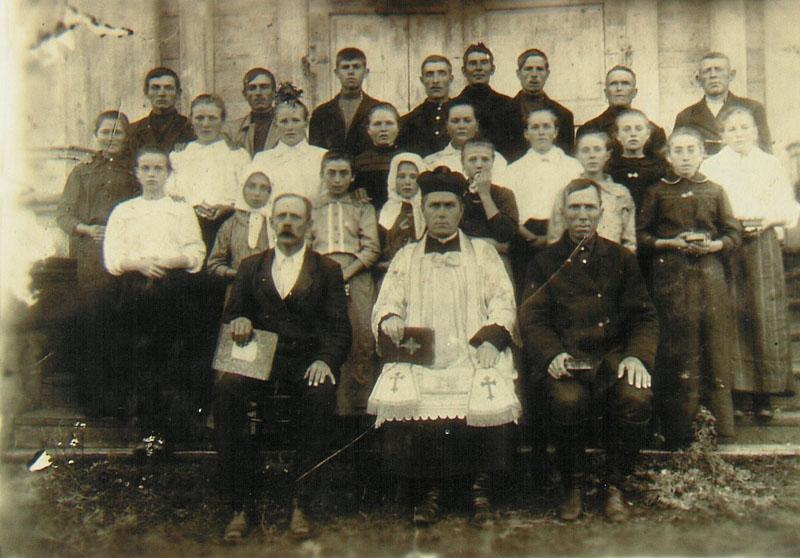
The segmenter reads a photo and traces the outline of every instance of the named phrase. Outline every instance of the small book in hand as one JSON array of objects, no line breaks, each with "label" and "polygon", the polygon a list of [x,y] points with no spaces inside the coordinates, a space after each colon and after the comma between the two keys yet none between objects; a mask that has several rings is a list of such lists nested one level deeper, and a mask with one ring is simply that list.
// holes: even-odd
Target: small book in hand
[{"label": "small book in hand", "polygon": [[231,328],[229,324],[223,324],[220,331],[217,347],[213,362],[213,368],[220,371],[239,375],[265,381],[269,380],[278,339],[277,333],[261,330],[253,330],[253,334],[249,342],[244,345],[240,345],[233,341],[231,334]]},{"label": "small book in hand", "polygon": [[402,362],[426,366],[432,365],[434,361],[434,330],[430,328],[414,327],[405,327],[403,337],[399,345],[395,345],[391,339],[381,331],[379,338],[379,346],[381,354],[387,362]]}]

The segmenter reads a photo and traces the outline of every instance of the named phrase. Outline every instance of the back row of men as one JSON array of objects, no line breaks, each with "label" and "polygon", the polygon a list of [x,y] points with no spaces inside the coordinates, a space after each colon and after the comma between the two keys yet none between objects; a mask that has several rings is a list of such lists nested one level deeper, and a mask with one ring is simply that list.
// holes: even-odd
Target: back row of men
[{"label": "back row of men", "polygon": [[[421,65],[420,80],[425,89],[426,99],[400,120],[400,131],[396,147],[427,156],[445,149],[450,141],[447,129],[448,107],[455,102],[466,101],[475,107],[482,137],[494,144],[498,152],[510,162],[524,155],[529,146],[524,135],[524,117],[534,109],[548,108],[556,115],[558,128],[556,145],[568,154],[573,151],[575,134],[574,117],[570,110],[549,97],[544,90],[551,71],[547,55],[539,49],[528,49],[517,57],[517,71],[522,89],[512,98],[493,90],[490,83],[496,67],[493,54],[484,44],[469,45],[463,54],[462,72],[468,84],[456,97],[451,97],[452,63],[442,55],[429,55]],[[335,73],[341,84],[340,94],[313,110],[309,124],[309,143],[323,148],[345,151],[355,157],[373,145],[367,133],[367,120],[370,110],[382,102],[365,93],[362,86],[369,70],[365,53],[355,48],[345,48],[337,53]],[[736,73],[725,53],[711,52],[701,57],[696,78],[705,93],[703,99],[679,112],[674,127],[691,126],[701,131],[706,141],[706,153],[711,155],[719,151],[721,143],[715,118],[725,106],[743,106],[753,112],[759,132],[759,145],[770,152],[771,139],[763,106],[756,101],[734,95],[728,88]],[[133,151],[142,145],[157,146],[170,152],[175,145],[195,139],[189,119],[177,113],[175,103],[181,89],[178,74],[167,68],[156,68],[147,74],[144,88],[153,108],[150,115],[132,124],[131,142]],[[277,85],[274,74],[263,68],[253,68],[244,75],[242,92],[251,109],[249,114],[226,124],[225,134],[232,147],[244,147],[251,155],[274,147],[278,142],[278,133],[274,125],[274,102]],[[631,107],[637,93],[635,72],[626,66],[615,66],[607,72],[604,91],[610,107],[581,126],[611,132],[617,115]],[[663,129],[651,122],[652,132],[645,148],[646,155],[658,153],[664,146],[666,137]]]}]

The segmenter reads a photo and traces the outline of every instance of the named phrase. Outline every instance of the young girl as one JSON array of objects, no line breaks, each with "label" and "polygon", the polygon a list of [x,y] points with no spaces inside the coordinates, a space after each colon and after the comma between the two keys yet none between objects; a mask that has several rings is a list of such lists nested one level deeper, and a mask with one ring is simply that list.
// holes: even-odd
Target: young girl
[{"label": "young girl", "polygon": [[370,202],[377,211],[387,202],[386,186],[391,159],[398,151],[396,143],[399,132],[399,115],[397,109],[389,103],[379,103],[372,108],[368,115],[367,133],[372,144],[370,148],[357,155],[354,160],[353,169],[355,174],[354,191],[360,196],[366,195]]},{"label": "young girl", "polygon": [[[584,169],[581,177],[592,181],[598,185],[601,193],[602,214],[597,229],[597,234],[620,245],[636,253],[635,208],[634,202],[627,188],[613,181],[609,175],[603,171],[611,155],[611,138],[603,131],[587,131],[578,137],[576,145],[576,157]],[[563,196],[556,197],[552,214],[548,222],[548,243],[555,243],[560,239],[566,229],[563,213]]]},{"label": "young girl", "polygon": [[212,94],[201,94],[192,101],[190,117],[197,139],[189,143],[184,150],[172,152],[169,157],[174,172],[167,188],[168,193],[177,199],[182,199],[193,206],[198,217],[207,251],[211,249],[218,229],[224,220],[231,212],[240,187],[240,170],[251,161],[249,155],[245,149],[231,149],[223,138],[222,129],[226,114],[224,102],[219,96]]},{"label": "young girl", "polygon": [[674,173],[646,192],[637,225],[639,246],[653,251],[652,268],[652,289],[661,328],[654,387],[669,447],[680,447],[691,441],[693,420],[701,402],[707,405],[717,419],[716,426],[719,436],[733,437],[732,372],[732,353],[735,348],[733,310],[723,264],[723,254],[732,252],[741,243],[740,228],[723,189],[698,172],[704,153],[702,136],[691,128],[677,128],[668,141],[668,158]]},{"label": "young girl", "polygon": [[240,197],[235,204],[236,212],[224,222],[218,231],[214,245],[207,261],[207,272],[230,282],[235,278],[238,267],[243,259],[267,249],[270,243],[268,221],[268,209],[272,191],[270,179],[262,172],[251,167],[241,173],[245,178]]},{"label": "young girl", "polygon": [[378,222],[378,228],[382,250],[382,257],[376,268],[385,272],[397,251],[408,243],[421,239],[425,226],[421,205],[421,196],[417,183],[417,178],[424,169],[422,157],[408,152],[396,155],[391,161],[387,184],[387,194],[388,200],[381,209]]},{"label": "young girl", "polygon": [[739,356],[735,361],[734,391],[736,406],[743,411],[751,409],[759,418],[768,419],[772,416],[770,394],[780,394],[792,390],[792,376],[786,292],[783,261],[779,238],[780,227],[794,227],[798,218],[798,206],[788,177],[779,160],[757,147],[758,131],[753,115],[747,108],[736,106],[721,111],[719,118],[722,140],[725,145],[721,151],[705,161],[701,169],[712,180],[722,185],[730,199],[735,217],[742,223],[744,234],[742,246],[730,258],[736,296]]},{"label": "young girl", "polygon": [[651,124],[644,112],[634,109],[628,109],[617,116],[614,129],[615,137],[622,147],[622,152],[613,154],[607,166],[607,172],[615,182],[627,187],[636,205],[637,211],[641,206],[646,190],[666,175],[668,167],[664,160],[659,156],[648,156],[645,152],[645,146],[651,134]]},{"label": "young girl", "polygon": [[126,341],[120,349],[122,362],[128,367],[123,377],[131,379],[139,407],[139,423],[143,435],[149,433],[164,436],[171,442],[179,424],[185,426],[174,414],[176,395],[197,380],[186,365],[185,341],[187,324],[194,316],[190,312],[188,296],[188,276],[201,270],[205,257],[205,249],[196,217],[191,207],[166,195],[165,186],[170,168],[166,153],[155,148],[142,148],[137,157],[135,172],[142,187],[142,195],[117,205],[109,218],[103,249],[104,262],[108,272],[120,278],[117,322],[123,329],[120,337]]},{"label": "young girl", "polygon": [[376,377],[375,347],[370,325],[372,306],[375,299],[374,284],[370,269],[380,256],[380,249],[375,210],[369,203],[359,201],[350,190],[353,181],[352,164],[348,155],[337,152],[328,152],[323,159],[321,173],[324,193],[315,201],[312,213],[311,244],[312,249],[337,261],[341,266],[348,293],[348,311],[352,328],[353,339],[350,354],[341,368],[341,377],[337,393],[337,412],[341,415],[364,415],[367,401]]},{"label": "young girl", "polygon": [[282,193],[295,193],[312,200],[320,195],[320,184],[319,169],[326,149],[311,145],[307,142],[308,110],[301,100],[302,91],[289,83],[281,83],[276,95],[275,124],[279,134],[278,144],[273,148],[256,154],[253,161],[253,167],[265,173],[271,179],[274,199]]}]

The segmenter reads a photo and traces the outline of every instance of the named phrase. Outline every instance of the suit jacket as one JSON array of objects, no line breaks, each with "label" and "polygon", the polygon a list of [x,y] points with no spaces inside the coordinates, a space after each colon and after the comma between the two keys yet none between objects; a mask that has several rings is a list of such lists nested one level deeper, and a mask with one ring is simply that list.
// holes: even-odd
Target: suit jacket
[{"label": "suit jacket", "polygon": [[426,100],[400,119],[400,132],[397,143],[402,150],[412,152],[424,157],[440,151],[446,147],[450,140],[446,130],[449,102],[439,103],[430,100]]},{"label": "suit jacket", "polygon": [[566,232],[559,241],[540,252],[530,266],[525,287],[524,301],[519,311],[519,325],[532,378],[539,379],[544,375],[551,360],[562,352],[603,364],[615,372],[621,360],[629,355],[639,358],[650,371],[653,367],[659,332],[657,313],[650,299],[635,256],[630,251],[611,241],[595,236],[593,251],[589,258],[589,264],[583,264],[580,252],[561,268],[575,247]]},{"label": "suit jacket", "polygon": [[130,151],[134,156],[140,147],[157,147],[167,152],[172,151],[176,144],[185,144],[196,139],[194,131],[188,118],[174,111],[170,114],[168,122],[164,130],[158,131],[153,123],[153,112],[144,118],[132,123],[129,130],[128,143]]},{"label": "suit jacket", "polygon": [[517,121],[519,113],[515,102],[509,97],[495,91],[488,85],[467,85],[453,102],[460,101],[467,101],[475,106],[480,127],[480,134],[482,138],[492,142],[497,150],[507,159],[513,155],[515,143],[515,127],[512,123]]},{"label": "suit jacket", "polygon": [[349,352],[351,341],[351,328],[341,267],[336,262],[307,248],[304,260],[297,281],[285,299],[281,299],[273,280],[271,271],[275,248],[244,259],[241,263],[223,314],[223,323],[244,316],[252,321],[253,327],[278,333],[278,342],[272,374],[299,380],[309,364],[322,359],[336,375]]},{"label": "suit jacket", "polygon": [[354,157],[366,150],[372,145],[366,131],[368,114],[372,107],[381,102],[364,93],[349,129],[346,129],[344,116],[338,104],[340,95],[336,95],[333,99],[317,107],[312,113],[309,126],[309,143],[323,148],[327,150],[342,150]]},{"label": "suit jacket", "polygon": [[[717,119],[711,112],[703,98],[698,102],[681,111],[676,117],[675,128],[682,126],[690,126],[701,132],[706,140],[705,145],[707,154],[712,155],[720,151],[722,144],[719,132]],[[772,142],[763,105],[751,99],[736,96],[729,91],[722,110],[734,106],[741,106],[750,110],[753,114],[755,122],[758,128],[759,136],[758,141],[762,150],[771,153]]]},{"label": "suit jacket", "polygon": [[[576,134],[576,137],[580,136],[585,130],[592,129],[598,129],[607,132],[612,138],[614,145],[614,154],[622,154],[622,146],[614,139],[613,129],[615,122],[617,116],[626,109],[609,106],[603,113],[581,125]],[[651,134],[644,147],[644,153],[649,157],[657,156],[661,157],[667,141],[665,130],[650,120]]]},{"label": "suit jacket", "polygon": [[[255,125],[253,125],[250,113],[242,118],[226,122],[223,128],[223,133],[228,143],[231,148],[242,148],[248,151],[251,157],[255,155],[254,145]],[[273,119],[270,123],[263,151],[273,148],[278,143],[279,137],[279,133],[274,124],[274,115]]]},{"label": "suit jacket", "polygon": [[550,98],[544,93],[540,96],[534,97],[521,90],[513,99],[518,109],[518,117],[513,124],[517,127],[515,133],[515,150],[509,162],[518,159],[526,153],[530,146],[523,134],[526,127],[525,120],[527,114],[532,110],[543,108],[552,110],[558,118],[558,134],[554,143],[563,150],[566,154],[571,155],[574,149],[574,140],[575,134],[573,113],[567,108]]}]

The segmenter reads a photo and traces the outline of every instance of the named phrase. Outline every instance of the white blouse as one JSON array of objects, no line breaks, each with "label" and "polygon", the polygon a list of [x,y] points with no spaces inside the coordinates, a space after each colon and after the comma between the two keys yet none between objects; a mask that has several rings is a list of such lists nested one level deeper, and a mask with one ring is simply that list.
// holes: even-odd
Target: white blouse
[{"label": "white blouse", "polygon": [[274,148],[257,153],[253,160],[253,167],[263,172],[269,177],[273,187],[272,201],[281,193],[293,193],[302,195],[311,200],[315,199],[321,192],[321,161],[327,150],[316,146],[309,145],[305,139],[292,147],[280,141]]},{"label": "white blouse", "polygon": [[793,189],[788,176],[778,158],[754,146],[749,154],[742,156],[726,145],[720,152],[709,158],[702,165],[700,171],[712,181],[723,187],[729,199],[735,216],[739,219],[763,219],[767,221],[782,222],[787,229],[796,225],[800,213],[800,204],[796,201]]},{"label": "white blouse", "polygon": [[554,146],[546,154],[540,154],[531,148],[522,158],[509,165],[506,175],[508,182],[508,186],[514,193],[519,211],[520,223],[524,223],[530,219],[539,220],[548,220],[551,215],[556,199],[566,185],[572,180],[580,177],[583,171],[581,164],[575,159],[567,155],[558,147]]},{"label": "white blouse", "polygon": [[243,149],[231,149],[223,139],[208,145],[201,144],[195,141],[188,144],[184,150],[169,154],[173,172],[166,186],[167,193],[171,196],[184,199],[192,207],[204,202],[209,205],[225,205],[232,206],[238,197],[242,182],[240,175],[243,168],[251,161],[247,151]]},{"label": "white blouse", "polygon": [[112,275],[120,275],[125,271],[120,267],[125,259],[166,258],[185,256],[190,260],[190,273],[197,273],[202,267],[206,253],[197,218],[191,206],[184,202],[174,200],[168,196],[155,200],[149,200],[138,197],[115,206],[108,221],[103,244],[103,252],[105,267]]}]

